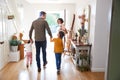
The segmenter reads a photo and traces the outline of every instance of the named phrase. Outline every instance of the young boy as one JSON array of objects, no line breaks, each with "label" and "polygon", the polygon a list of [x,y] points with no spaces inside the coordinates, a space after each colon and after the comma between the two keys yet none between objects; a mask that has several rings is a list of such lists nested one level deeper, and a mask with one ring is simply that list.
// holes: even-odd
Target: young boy
[{"label": "young boy", "polygon": [[30,39],[25,45],[26,57],[27,57],[26,62],[26,67],[28,68],[29,67],[29,63],[32,64],[32,42],[31,44]]},{"label": "young boy", "polygon": [[62,53],[64,50],[63,42],[62,39],[64,36],[64,32],[62,31],[58,31],[60,32],[56,35],[59,36],[57,38],[53,38],[53,40],[51,37],[50,41],[53,42],[54,42],[54,49],[56,61],[57,73],[59,74],[60,73],[61,61],[61,57]]}]

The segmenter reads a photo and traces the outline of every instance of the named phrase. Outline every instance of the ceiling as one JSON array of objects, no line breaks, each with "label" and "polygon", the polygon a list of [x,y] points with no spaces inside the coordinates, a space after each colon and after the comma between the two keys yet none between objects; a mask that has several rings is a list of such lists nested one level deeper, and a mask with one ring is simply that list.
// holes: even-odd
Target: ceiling
[{"label": "ceiling", "polygon": [[27,2],[32,3],[75,3],[79,0],[26,0]]}]

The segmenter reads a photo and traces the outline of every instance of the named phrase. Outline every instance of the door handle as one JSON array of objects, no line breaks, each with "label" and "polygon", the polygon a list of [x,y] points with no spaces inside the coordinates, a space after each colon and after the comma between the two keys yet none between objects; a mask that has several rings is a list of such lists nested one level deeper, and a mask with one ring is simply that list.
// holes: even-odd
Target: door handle
[{"label": "door handle", "polygon": [[1,41],[0,44],[4,44],[4,41]]}]

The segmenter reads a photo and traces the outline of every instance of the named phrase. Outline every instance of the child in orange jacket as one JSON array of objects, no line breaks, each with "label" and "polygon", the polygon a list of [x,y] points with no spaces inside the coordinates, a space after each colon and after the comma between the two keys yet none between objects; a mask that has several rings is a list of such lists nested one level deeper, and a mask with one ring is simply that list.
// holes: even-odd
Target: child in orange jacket
[{"label": "child in orange jacket", "polygon": [[64,50],[63,42],[62,39],[64,36],[64,32],[63,31],[59,31],[58,35],[57,36],[59,37],[55,38],[51,38],[51,42],[54,42],[54,49],[56,61],[57,73],[59,74],[60,73],[61,61],[61,57],[62,53]]}]

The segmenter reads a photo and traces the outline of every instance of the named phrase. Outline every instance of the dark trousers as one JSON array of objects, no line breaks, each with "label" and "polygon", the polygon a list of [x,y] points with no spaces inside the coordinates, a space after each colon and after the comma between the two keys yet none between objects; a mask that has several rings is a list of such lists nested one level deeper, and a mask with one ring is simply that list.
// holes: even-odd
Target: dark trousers
[{"label": "dark trousers", "polygon": [[40,48],[42,48],[42,53],[43,57],[42,55],[43,60],[43,64],[46,63],[47,59],[46,61],[46,49],[47,41],[46,40],[44,41],[35,41],[36,51],[36,55],[37,67],[40,68],[41,68],[40,57]]},{"label": "dark trousers", "polygon": [[61,64],[61,53],[55,53],[56,63],[57,70],[60,70]]}]

